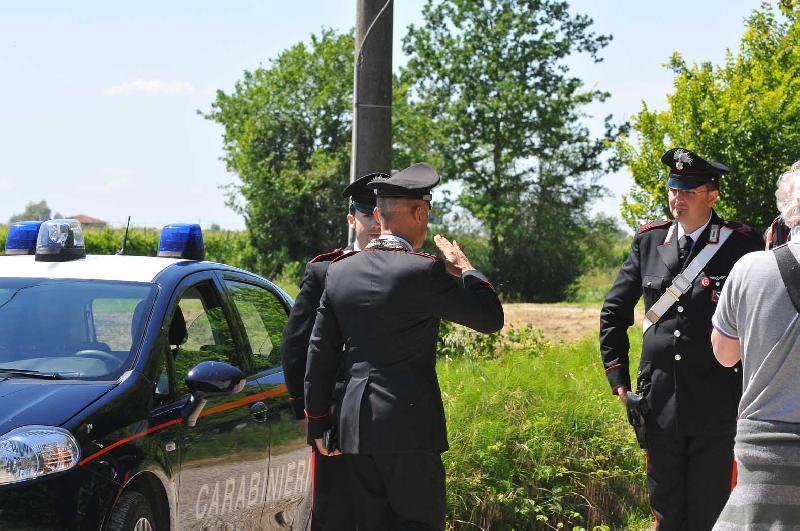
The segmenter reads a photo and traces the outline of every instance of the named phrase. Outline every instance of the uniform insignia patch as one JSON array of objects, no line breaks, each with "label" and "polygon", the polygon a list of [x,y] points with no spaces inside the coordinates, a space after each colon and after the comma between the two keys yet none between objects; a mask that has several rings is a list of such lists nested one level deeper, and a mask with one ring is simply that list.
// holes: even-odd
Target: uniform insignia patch
[{"label": "uniform insignia patch", "polygon": [[692,160],[687,151],[681,149],[677,149],[674,153],[675,166],[678,171],[683,170],[685,164],[692,165]]},{"label": "uniform insignia patch", "polygon": [[667,245],[667,246],[671,245],[671,240],[674,230],[675,225],[671,225],[664,240],[663,245]]},{"label": "uniform insignia patch", "polygon": [[714,304],[718,302],[720,297],[721,291],[717,290],[712,290],[711,295],[711,300]]},{"label": "uniform insignia patch", "polygon": [[710,244],[716,244],[719,242],[720,230],[720,226],[716,224],[711,225],[708,242]]},{"label": "uniform insignia patch", "polygon": [[709,286],[711,282],[709,278],[707,277],[703,277],[701,280],[701,284],[703,287],[707,287]]}]

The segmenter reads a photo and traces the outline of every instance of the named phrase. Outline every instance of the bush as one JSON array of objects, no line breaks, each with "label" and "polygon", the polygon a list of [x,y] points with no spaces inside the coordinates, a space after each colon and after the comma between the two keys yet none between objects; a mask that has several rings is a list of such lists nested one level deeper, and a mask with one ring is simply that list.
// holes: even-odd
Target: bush
[{"label": "bush", "polygon": [[[484,343],[467,341],[470,334],[460,327],[445,325],[438,371],[449,424],[450,450],[443,455],[447,472],[448,520],[450,529],[525,529],[604,526],[645,528],[650,525],[645,486],[644,453],[638,448],[619,402],[611,395],[600,364],[594,339],[588,339],[572,344],[554,346],[543,340],[541,334],[527,327],[487,337]],[[631,336],[635,353],[640,342],[634,329]]]}]

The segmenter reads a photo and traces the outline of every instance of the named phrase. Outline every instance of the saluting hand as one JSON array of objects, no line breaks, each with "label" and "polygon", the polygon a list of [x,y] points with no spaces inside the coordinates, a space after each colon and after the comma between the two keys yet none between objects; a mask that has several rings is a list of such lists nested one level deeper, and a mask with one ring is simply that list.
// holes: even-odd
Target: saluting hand
[{"label": "saluting hand", "polygon": [[464,273],[475,269],[470,262],[455,240],[452,243],[442,236],[438,234],[434,236],[434,242],[441,252],[443,256],[447,272],[454,277],[460,278]]}]

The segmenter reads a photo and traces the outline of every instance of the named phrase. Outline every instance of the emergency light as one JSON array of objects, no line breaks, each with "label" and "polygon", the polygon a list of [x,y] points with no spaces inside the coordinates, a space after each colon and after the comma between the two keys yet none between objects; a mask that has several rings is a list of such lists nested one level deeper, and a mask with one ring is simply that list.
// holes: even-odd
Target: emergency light
[{"label": "emergency light", "polygon": [[203,260],[205,254],[201,228],[198,224],[171,224],[166,226],[162,229],[157,256],[171,258],[179,258],[191,260]]},{"label": "emergency light", "polygon": [[82,227],[76,219],[55,219],[43,222],[39,230],[36,246],[36,260],[50,262],[66,261],[81,258],[85,258],[86,254]]},{"label": "emergency light", "polygon": [[5,245],[5,255],[28,255],[35,254],[36,247],[39,230],[42,223],[41,221],[21,221],[10,224],[8,230]]}]

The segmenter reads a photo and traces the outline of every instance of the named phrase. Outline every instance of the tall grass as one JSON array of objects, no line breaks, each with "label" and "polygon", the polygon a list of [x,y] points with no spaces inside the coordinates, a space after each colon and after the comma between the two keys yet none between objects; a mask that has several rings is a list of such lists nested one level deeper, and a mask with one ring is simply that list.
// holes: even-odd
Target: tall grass
[{"label": "tall grass", "polygon": [[[612,528],[648,528],[650,519],[646,498],[643,451],[638,448],[619,401],[612,396],[602,370],[595,338],[589,338],[570,344],[551,345],[530,329],[516,330],[477,344],[463,340],[471,334],[460,328],[448,328],[441,346],[445,355],[439,362],[438,369],[449,425],[450,449],[444,456],[448,480],[448,524],[451,529],[565,529],[605,526]],[[631,332],[634,353],[640,349],[640,329]]]}]

